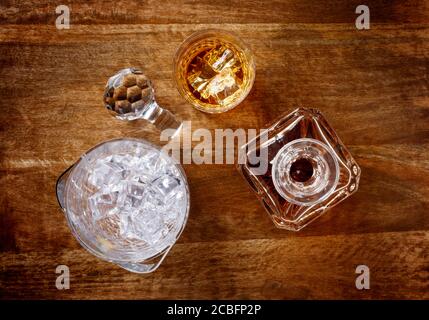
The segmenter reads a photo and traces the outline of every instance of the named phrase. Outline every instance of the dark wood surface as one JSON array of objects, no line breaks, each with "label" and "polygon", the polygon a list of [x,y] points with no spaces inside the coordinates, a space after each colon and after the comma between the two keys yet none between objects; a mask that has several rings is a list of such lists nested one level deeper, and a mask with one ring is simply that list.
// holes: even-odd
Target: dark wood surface
[{"label": "dark wood surface", "polygon": [[[371,10],[371,30],[359,31],[354,27],[355,8],[362,1],[275,1],[262,3],[258,1],[162,1],[75,1],[71,3],[71,30],[57,30],[54,25],[56,1],[0,1],[0,135],[1,139],[0,184],[0,299],[126,298],[131,299],[167,298],[317,299],[429,298],[429,23],[429,3],[425,1],[366,1]],[[81,248],[70,232],[57,204],[54,192],[56,177],[85,151],[101,141],[124,136],[141,137],[159,144],[159,135],[154,127],[117,121],[104,110],[101,97],[106,79],[119,69],[130,66],[141,67],[153,81],[158,102],[185,120],[192,120],[193,128],[262,128],[280,115],[298,106],[312,106],[322,110],[362,168],[361,186],[357,193],[300,233],[277,230],[233,165],[184,165],[191,188],[192,206],[187,226],[181,238],[158,270],[150,275],[133,274],[97,259]],[[235,31],[253,50],[257,65],[256,82],[248,98],[236,109],[221,115],[203,114],[190,107],[176,90],[172,77],[172,62],[176,48],[190,34],[209,27]],[[71,274],[71,290],[60,291],[55,288],[55,267],[60,264],[69,265]],[[361,263],[371,269],[371,289],[360,291],[355,288],[355,269]]]}]

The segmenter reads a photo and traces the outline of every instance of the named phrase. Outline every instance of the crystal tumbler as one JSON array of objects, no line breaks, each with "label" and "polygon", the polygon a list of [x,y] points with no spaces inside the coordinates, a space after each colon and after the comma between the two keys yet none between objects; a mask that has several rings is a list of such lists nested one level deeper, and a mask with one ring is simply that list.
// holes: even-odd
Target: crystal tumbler
[{"label": "crystal tumbler", "polygon": [[62,174],[57,182],[56,190],[59,203],[64,212],[71,231],[82,246],[97,257],[116,264],[132,272],[145,273],[155,271],[180,235],[187,221],[190,201],[188,185],[184,171],[176,161],[157,147],[144,140],[124,138],[104,142],[84,153],[76,163]]},{"label": "crystal tumbler", "polygon": [[[268,128],[266,132],[266,139],[262,142],[261,135],[242,147],[238,169],[255,192],[277,227],[294,231],[298,231],[319,217],[329,209],[341,202],[357,191],[360,177],[360,169],[354,159],[320,111],[313,109],[300,108],[282,117]],[[265,172],[260,172],[261,163],[256,164],[252,159],[257,159],[256,154],[264,164]]]},{"label": "crystal tumbler", "polygon": [[252,88],[255,76],[255,65],[252,53],[239,38],[231,33],[219,30],[208,30],[198,32],[192,35],[184,41],[177,51],[174,62],[174,76],[178,90],[182,96],[198,110],[209,113],[219,113],[227,111],[233,108],[243,101]]}]

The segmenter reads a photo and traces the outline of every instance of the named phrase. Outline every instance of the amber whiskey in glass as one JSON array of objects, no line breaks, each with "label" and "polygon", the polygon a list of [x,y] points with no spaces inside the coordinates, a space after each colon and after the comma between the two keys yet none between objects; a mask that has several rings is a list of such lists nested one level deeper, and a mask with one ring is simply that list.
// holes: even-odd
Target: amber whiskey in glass
[{"label": "amber whiskey in glass", "polygon": [[[276,226],[287,230],[298,231],[322,215],[329,209],[341,202],[357,191],[360,177],[361,170],[352,156],[320,111],[316,109],[300,108],[282,117],[267,129],[267,139],[263,139],[259,136],[242,147],[239,160],[238,169],[257,195]],[[261,163],[255,164],[250,160],[258,157],[263,161],[267,170],[260,172]],[[259,157],[264,153],[267,157]]]},{"label": "amber whiskey in glass", "polygon": [[243,101],[250,91],[255,77],[255,65],[251,52],[238,37],[228,32],[217,30],[199,31],[186,39],[177,51],[174,63],[174,76],[178,90],[182,96],[198,110],[209,113],[218,113],[227,111],[233,108]]}]

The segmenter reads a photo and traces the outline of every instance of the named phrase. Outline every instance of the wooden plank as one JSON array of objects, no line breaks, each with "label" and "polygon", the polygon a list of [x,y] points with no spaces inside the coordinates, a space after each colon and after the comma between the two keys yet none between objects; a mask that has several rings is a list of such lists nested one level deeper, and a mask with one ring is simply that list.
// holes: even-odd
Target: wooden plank
[{"label": "wooden plank", "polygon": [[[407,233],[383,233],[360,235],[344,235],[324,237],[285,238],[281,240],[263,239],[235,241],[198,242],[191,244],[179,244],[174,247],[162,265],[156,272],[149,275],[132,274],[116,266],[99,260],[83,250],[77,248],[70,250],[58,244],[56,252],[40,250],[23,254],[6,253],[0,254],[1,267],[0,278],[0,292],[10,298],[93,299],[99,297],[107,299],[161,299],[165,298],[186,299],[329,299],[337,298],[362,299],[384,298],[401,299],[405,298],[428,299],[428,252],[425,248],[429,239],[429,232],[411,232]],[[371,268],[371,289],[360,291],[355,288],[355,267],[363,263]],[[55,288],[55,267],[59,264],[69,265],[71,278],[70,290],[60,291]]]},{"label": "wooden plank", "polygon": [[[161,24],[184,23],[202,24],[247,23],[349,23],[353,24],[357,16],[355,8],[363,2],[358,0],[337,0],[323,1],[299,0],[283,0],[265,1],[249,0],[245,1],[235,0],[223,0],[217,1],[205,0],[191,1],[169,0],[163,1],[162,5],[156,0],[143,1],[133,0],[106,0],[102,1],[90,0],[65,0],[60,3],[53,0],[36,1],[28,0],[21,1],[7,0],[0,3],[0,24],[54,24],[57,16],[54,9],[60,4],[69,6],[72,14],[71,19],[72,24]],[[429,11],[428,3],[423,0],[389,1],[378,0],[368,0],[364,2],[370,9],[372,22],[395,23],[428,23]]]}]

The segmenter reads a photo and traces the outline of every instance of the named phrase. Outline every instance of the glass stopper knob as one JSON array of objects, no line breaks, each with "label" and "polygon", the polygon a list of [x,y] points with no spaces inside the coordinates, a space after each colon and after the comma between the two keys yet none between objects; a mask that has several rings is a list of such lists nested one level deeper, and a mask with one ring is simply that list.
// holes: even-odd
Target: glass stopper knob
[{"label": "glass stopper knob", "polygon": [[178,130],[182,125],[171,112],[159,106],[155,100],[154,91],[152,83],[142,71],[136,68],[127,68],[121,70],[113,76],[108,79],[103,96],[104,103],[109,112],[118,119],[129,121],[139,119],[144,119],[155,125],[159,130],[170,129]]}]

